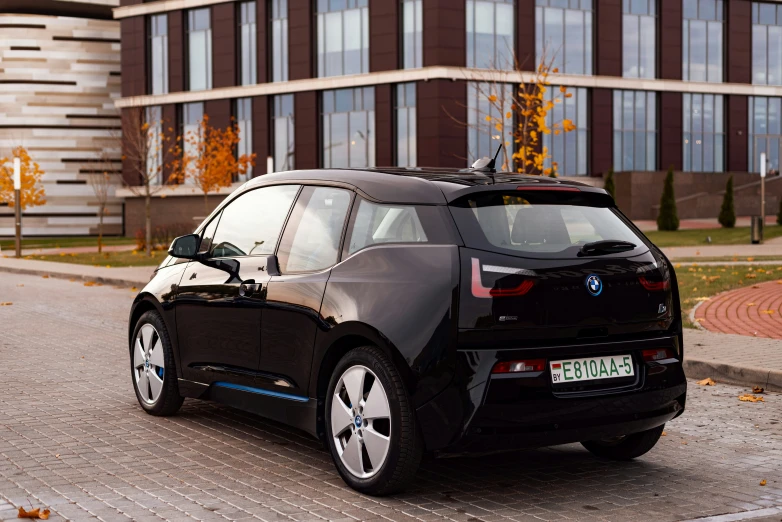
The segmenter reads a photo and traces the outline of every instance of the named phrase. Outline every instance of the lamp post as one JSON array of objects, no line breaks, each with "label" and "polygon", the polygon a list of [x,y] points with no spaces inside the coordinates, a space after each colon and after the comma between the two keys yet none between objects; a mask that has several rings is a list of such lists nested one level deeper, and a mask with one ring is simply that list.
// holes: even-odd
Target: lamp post
[{"label": "lamp post", "polygon": [[21,256],[21,222],[22,218],[21,213],[21,165],[20,158],[16,157],[14,160],[14,190],[15,212],[15,256],[19,259]]},{"label": "lamp post", "polygon": [[767,165],[766,154],[764,151],[760,156],[760,165],[761,187],[761,216],[762,224],[765,225],[765,179],[767,171]]}]

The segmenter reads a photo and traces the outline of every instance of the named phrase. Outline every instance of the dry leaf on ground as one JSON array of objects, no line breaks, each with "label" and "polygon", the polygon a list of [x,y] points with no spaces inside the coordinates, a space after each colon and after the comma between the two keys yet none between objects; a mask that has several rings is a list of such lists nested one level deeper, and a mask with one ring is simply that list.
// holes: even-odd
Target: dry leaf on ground
[{"label": "dry leaf on ground", "polygon": [[10,302],[0,302],[0,306],[10,306],[14,303]]},{"label": "dry leaf on ground", "polygon": [[764,388],[759,386],[754,386],[752,391],[753,391],[754,394],[763,394],[764,392]]},{"label": "dry leaf on ground", "polygon": [[43,275],[42,278],[48,278],[51,276],[47,275]]},{"label": "dry leaf on ground", "polygon": [[27,512],[23,507],[18,507],[18,518],[38,519],[45,520],[49,519],[50,512],[49,508],[42,511],[38,508],[33,509]]},{"label": "dry leaf on ground", "polygon": [[761,310],[760,313],[766,314],[770,315],[775,313],[775,310],[771,309],[767,309],[769,310]]},{"label": "dry leaf on ground", "polygon": [[704,379],[699,381],[698,380],[696,384],[703,386],[713,386],[716,384],[714,380],[710,378],[706,378]]},{"label": "dry leaf on ground", "polygon": [[739,395],[739,400],[743,402],[764,402],[764,399],[751,394],[745,394],[740,396]]},{"label": "dry leaf on ground", "polygon": [[760,481],[759,485],[762,486],[766,486],[767,482],[764,478],[763,480]]},{"label": "dry leaf on ground", "polygon": [[661,436],[667,436],[667,434],[664,430],[661,434]]}]

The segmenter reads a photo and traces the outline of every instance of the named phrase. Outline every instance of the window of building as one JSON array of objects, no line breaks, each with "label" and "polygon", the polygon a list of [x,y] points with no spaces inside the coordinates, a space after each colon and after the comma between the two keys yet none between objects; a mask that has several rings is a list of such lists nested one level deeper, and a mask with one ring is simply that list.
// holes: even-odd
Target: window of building
[{"label": "window of building", "polygon": [[750,172],[760,172],[760,154],[765,152],[767,156],[767,170],[780,170],[780,150],[782,146],[782,126],[780,122],[782,118],[782,98],[776,97],[749,97],[749,168]]},{"label": "window of building", "polygon": [[[204,117],[204,106],[203,102],[187,103],[182,105],[182,133],[184,144],[184,153],[193,156],[198,155],[198,141],[190,140],[186,139],[187,136],[201,136],[201,123]],[[184,183],[191,183],[192,177],[191,169],[195,169],[195,165],[188,165],[188,172],[185,172]]]},{"label": "window of building", "polygon": [[295,169],[294,157],[295,148],[294,121],[294,95],[290,94],[275,96],[273,100],[274,105],[272,122],[273,130],[274,149],[273,153],[274,161],[274,171],[286,171]]},{"label": "window of building", "polygon": [[151,184],[162,184],[163,178],[163,143],[162,110],[161,106],[150,106],[145,108],[145,121],[149,126],[146,137],[147,141],[147,151],[146,166],[147,176],[150,180]]},{"label": "window of building", "polygon": [[[238,128],[240,141],[237,146],[237,157],[244,155],[250,156],[253,152],[252,113],[252,98],[240,98],[235,100],[235,110],[236,124]],[[236,181],[245,181],[252,177],[252,166],[248,164],[247,173],[238,175]]]},{"label": "window of building", "polygon": [[154,15],[149,17],[149,50],[150,64],[149,73],[151,94],[166,94],[169,92],[168,85],[168,23],[166,14]]},{"label": "window of building", "polygon": [[514,69],[515,65],[514,55],[515,29],[514,0],[466,0],[466,11],[467,67],[494,69]]},{"label": "window of building", "polygon": [[[468,166],[478,159],[485,157],[494,157],[500,145],[505,144],[504,150],[497,158],[497,167],[506,170],[511,168],[514,141],[512,136],[513,128],[513,120],[506,117],[507,113],[512,113],[513,97],[513,91],[516,86],[511,84],[499,84],[470,82],[467,89],[468,101],[468,108],[467,112],[468,154],[467,160]],[[489,101],[492,96],[496,97],[496,102]]]},{"label": "window of building", "polygon": [[323,139],[323,167],[375,167],[375,130],[374,87],[361,88],[323,91],[322,135]]},{"label": "window of building", "polygon": [[256,5],[256,1],[249,1],[239,3],[239,31],[240,47],[239,51],[240,57],[240,85],[252,85],[257,83],[257,50]]},{"label": "window of building", "polygon": [[683,46],[682,50],[683,62],[683,79],[687,81],[714,82],[723,82],[723,44],[724,8],[722,0],[683,0]]},{"label": "window of building", "polygon": [[271,4],[272,8],[271,24],[272,34],[272,81],[288,81],[288,0],[272,0]]},{"label": "window of building", "polygon": [[416,243],[427,242],[427,237],[414,206],[386,205],[380,205],[361,199],[349,243],[348,253],[351,254],[366,247],[378,244],[399,243]]},{"label": "window of building", "polygon": [[536,51],[537,63],[544,59],[552,62],[554,68],[558,68],[560,73],[592,75],[593,66],[592,34],[593,30],[593,0],[536,0]]},{"label": "window of building", "polygon": [[623,0],[623,76],[634,78],[655,78],[656,20],[656,0]]},{"label": "window of building", "polygon": [[210,8],[188,10],[187,15],[188,86],[190,91],[212,89],[212,40],[210,14]]},{"label": "window of building", "polygon": [[396,166],[411,167],[416,166],[417,162],[417,129],[416,106],[416,85],[413,81],[409,83],[397,84],[395,100],[396,126]]},{"label": "window of building", "polygon": [[627,91],[615,90],[613,95],[614,157],[614,170],[619,171],[645,171],[657,170],[657,131],[656,96],[655,92],[637,91]]},{"label": "window of building", "polygon": [[318,0],[317,4],[318,64],[318,76],[322,77],[365,73],[369,72],[369,39],[368,0]]},{"label": "window of building", "polygon": [[767,3],[753,2],[752,7],[752,78],[753,84],[774,85],[782,85],[782,5]]},{"label": "window of building", "polygon": [[700,172],[722,172],[724,168],[724,104],[722,95],[700,94],[692,94],[684,93],[683,98],[683,138],[684,146],[683,155],[685,171]]},{"label": "window of building", "polygon": [[551,158],[544,160],[544,169],[552,168],[552,163],[556,161],[558,175],[565,176],[588,175],[587,167],[588,147],[587,88],[569,88],[568,93],[573,94],[569,99],[561,95],[558,88],[550,88],[547,92],[548,99],[558,95],[560,100],[547,115],[547,124],[550,128],[556,123],[560,123],[565,119],[569,119],[576,127],[574,131],[547,134],[543,134],[542,145],[550,151]]},{"label": "window of building", "polygon": [[422,6],[422,0],[402,0],[402,46],[403,68],[407,69],[423,67],[422,50],[422,37],[423,33],[422,26],[423,21]]}]

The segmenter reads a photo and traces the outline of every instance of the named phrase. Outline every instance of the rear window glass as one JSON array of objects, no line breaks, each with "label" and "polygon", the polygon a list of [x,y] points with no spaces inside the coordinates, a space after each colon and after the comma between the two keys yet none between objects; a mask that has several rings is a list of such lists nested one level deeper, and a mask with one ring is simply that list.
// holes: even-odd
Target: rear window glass
[{"label": "rear window glass", "polygon": [[[626,241],[645,249],[644,243],[611,208],[554,203],[549,200],[536,202],[534,197],[497,193],[482,193],[462,200],[452,207],[452,212],[467,246],[488,250],[504,250],[519,254],[546,257],[575,256],[584,244],[606,240]],[[638,252],[634,250],[622,254],[626,256]]]},{"label": "rear window glass", "polygon": [[408,243],[427,242],[427,238],[415,207],[409,206],[387,205],[379,205],[361,199],[349,244],[349,254],[375,244],[390,243]]}]

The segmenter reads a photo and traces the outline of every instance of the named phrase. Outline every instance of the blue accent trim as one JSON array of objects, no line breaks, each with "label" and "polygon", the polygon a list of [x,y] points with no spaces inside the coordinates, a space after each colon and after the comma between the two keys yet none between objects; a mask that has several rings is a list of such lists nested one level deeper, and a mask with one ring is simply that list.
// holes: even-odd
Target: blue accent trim
[{"label": "blue accent trim", "polygon": [[212,384],[214,386],[237,390],[252,393],[278,398],[296,401],[297,402],[308,402],[310,398],[291,394],[256,388],[225,382],[216,382]]}]

